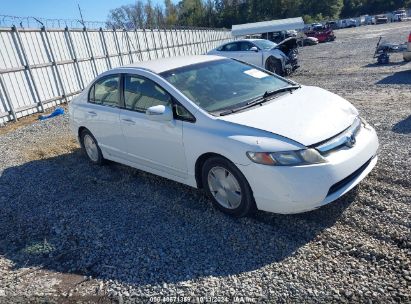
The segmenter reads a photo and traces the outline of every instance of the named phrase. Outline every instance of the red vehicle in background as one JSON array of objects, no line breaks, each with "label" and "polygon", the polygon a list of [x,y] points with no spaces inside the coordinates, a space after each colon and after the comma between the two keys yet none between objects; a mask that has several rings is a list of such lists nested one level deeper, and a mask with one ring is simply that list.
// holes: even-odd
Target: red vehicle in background
[{"label": "red vehicle in background", "polygon": [[319,42],[320,43],[333,41],[337,38],[336,37],[332,28],[320,25],[316,25],[318,26],[314,26],[309,30],[305,32],[306,36],[311,37],[317,38]]}]

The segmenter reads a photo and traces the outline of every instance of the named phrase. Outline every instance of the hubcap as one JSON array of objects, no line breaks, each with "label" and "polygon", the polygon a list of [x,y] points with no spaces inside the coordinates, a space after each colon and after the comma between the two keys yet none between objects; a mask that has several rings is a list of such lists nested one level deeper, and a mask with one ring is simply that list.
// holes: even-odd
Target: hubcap
[{"label": "hubcap", "polygon": [[84,145],[86,152],[88,156],[92,161],[97,162],[98,160],[98,149],[97,145],[94,140],[90,135],[86,134],[84,137]]},{"label": "hubcap", "polygon": [[241,203],[242,196],[241,193],[241,189],[237,180],[233,174],[225,168],[219,167],[213,167],[208,174],[208,185],[211,192],[216,201],[222,206],[229,209],[234,209],[238,208]]}]

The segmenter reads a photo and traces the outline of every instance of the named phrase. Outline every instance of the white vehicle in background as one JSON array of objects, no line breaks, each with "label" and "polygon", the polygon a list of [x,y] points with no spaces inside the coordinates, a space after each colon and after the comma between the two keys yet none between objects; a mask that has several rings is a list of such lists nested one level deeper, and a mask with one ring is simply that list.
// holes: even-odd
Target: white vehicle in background
[{"label": "white vehicle in background", "polygon": [[377,162],[378,139],[375,130],[363,120],[354,106],[339,96],[317,87],[303,86],[251,65],[234,60],[217,56],[190,56],[164,59],[139,63],[114,69],[101,74],[77,97],[69,103],[69,115],[71,128],[91,162],[99,165],[106,159],[127,165],[197,188],[204,188],[216,207],[230,215],[243,216],[255,208],[266,211],[286,214],[303,212],[321,207],[339,198],[355,186],[370,172]]},{"label": "white vehicle in background", "polygon": [[350,28],[357,27],[358,25],[357,20],[353,19],[349,19],[345,20],[345,28]]},{"label": "white vehicle in background", "polygon": [[[279,75],[287,75],[298,68],[297,57],[297,53],[292,51],[298,47],[296,38],[289,38],[278,44],[265,39],[250,39],[238,40],[226,43],[208,52],[208,55],[216,55],[240,60],[266,69]],[[286,44],[290,42],[296,45],[291,47]]]},{"label": "white vehicle in background", "polygon": [[407,15],[406,10],[402,9],[396,11],[394,11],[391,17],[391,22],[399,22],[404,21],[407,17]]},{"label": "white vehicle in background", "polygon": [[403,56],[405,61],[411,61],[411,31],[408,38],[408,42],[407,49],[404,53]]},{"label": "white vehicle in background", "polygon": [[365,17],[365,24],[368,25],[374,25],[376,24],[376,20],[374,16],[368,16],[370,15],[366,16]]}]

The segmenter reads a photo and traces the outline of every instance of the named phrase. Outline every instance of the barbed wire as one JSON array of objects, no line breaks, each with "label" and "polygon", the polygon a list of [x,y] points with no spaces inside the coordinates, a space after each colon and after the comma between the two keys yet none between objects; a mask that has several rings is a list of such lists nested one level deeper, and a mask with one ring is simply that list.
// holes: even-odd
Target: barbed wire
[{"label": "barbed wire", "polygon": [[48,28],[63,28],[67,27],[72,28],[82,28],[84,27],[92,29],[105,28],[111,27],[107,22],[99,21],[83,21],[75,19],[51,19],[38,17],[26,16],[25,17],[19,16],[4,15],[0,15],[0,27],[10,27],[15,26],[21,28],[38,28],[44,26]]},{"label": "barbed wire", "polygon": [[140,26],[130,21],[126,23],[97,21],[83,21],[75,19],[53,19],[29,16],[21,17],[23,16],[0,15],[0,28],[10,27],[25,28],[40,28],[44,27],[49,28],[66,28],[66,27],[74,29],[78,28],[97,29],[119,29],[123,30],[146,29],[166,28],[181,29],[211,30],[222,31],[227,31],[227,29],[222,28],[200,27],[187,26],[176,24],[172,26],[167,25],[159,21],[157,25],[150,26]]}]

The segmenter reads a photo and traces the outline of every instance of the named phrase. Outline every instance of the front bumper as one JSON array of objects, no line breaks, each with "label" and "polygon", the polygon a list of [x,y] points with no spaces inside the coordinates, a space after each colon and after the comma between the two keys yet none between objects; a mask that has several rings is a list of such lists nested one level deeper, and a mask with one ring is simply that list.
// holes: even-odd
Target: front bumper
[{"label": "front bumper", "polygon": [[253,192],[256,204],[258,209],[270,212],[285,214],[299,213],[316,209],[333,201],[345,194],[359,183],[373,169],[377,162],[378,139],[374,129],[368,126],[361,128],[356,138],[357,142],[352,148],[345,147],[326,155],[327,163],[305,166],[284,167],[266,166],[253,163],[246,166],[239,167],[247,179]]}]

